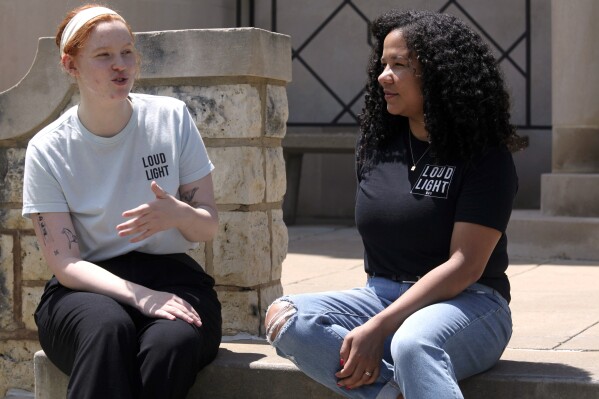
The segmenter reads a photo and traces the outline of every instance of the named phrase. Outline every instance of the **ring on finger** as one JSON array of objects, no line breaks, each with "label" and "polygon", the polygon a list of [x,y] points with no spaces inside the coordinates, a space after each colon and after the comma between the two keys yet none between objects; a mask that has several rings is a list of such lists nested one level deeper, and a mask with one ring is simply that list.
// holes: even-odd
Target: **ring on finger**
[{"label": "ring on finger", "polygon": [[364,371],[364,374],[369,377],[373,376],[372,375],[372,372],[366,371]]}]

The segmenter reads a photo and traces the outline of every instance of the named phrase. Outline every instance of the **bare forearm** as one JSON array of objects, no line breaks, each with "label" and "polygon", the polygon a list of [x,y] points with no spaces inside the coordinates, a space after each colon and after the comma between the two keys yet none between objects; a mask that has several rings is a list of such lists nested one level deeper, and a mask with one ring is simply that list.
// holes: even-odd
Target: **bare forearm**
[{"label": "bare forearm", "polygon": [[150,290],[142,286],[130,282],[115,275],[95,264],[90,262],[75,258],[68,258],[60,260],[63,264],[51,268],[56,271],[55,276],[62,285],[71,289],[75,290],[98,293],[108,296],[120,302],[134,307],[138,307],[139,299],[150,294]]},{"label": "bare forearm", "polygon": [[181,223],[177,226],[181,233],[188,241],[197,242],[204,242],[212,240],[216,233],[218,228],[218,215],[216,210],[208,206],[200,206],[195,208],[188,204],[182,211]]},{"label": "bare forearm", "polygon": [[198,181],[180,187],[180,202],[185,205],[182,222],[179,226],[179,230],[188,241],[197,242],[203,242],[210,241],[216,233],[218,228],[218,214],[214,200],[212,179],[210,174]]},{"label": "bare forearm", "polygon": [[478,280],[478,275],[461,270],[454,260],[450,260],[432,270],[416,283],[404,294],[383,311],[374,317],[372,321],[385,331],[386,335],[390,334],[397,330],[408,317],[415,312],[429,305],[455,297],[470,285]]},{"label": "bare forearm", "polygon": [[447,261],[441,264],[429,272],[403,295],[386,309],[372,320],[390,334],[395,331],[411,314],[426,306],[455,297],[469,286],[479,280],[483,273],[490,256],[501,235],[499,231],[488,227],[464,222],[455,222],[450,248],[450,255]]},{"label": "bare forearm", "polygon": [[76,258],[66,259],[68,263],[57,269],[61,271],[55,275],[62,284],[72,289],[101,294],[112,298],[124,304],[129,305],[138,310],[146,316],[173,320],[178,318],[201,327],[202,323],[198,313],[189,303],[172,293],[156,291],[140,285],[122,279],[97,265]]},{"label": "bare forearm", "polygon": [[47,264],[60,283],[66,287],[75,290],[101,293],[116,299],[124,303],[132,304],[134,296],[133,290],[140,287],[131,284],[93,263],[86,261],[81,258],[79,247],[79,240],[74,228],[70,215],[66,213],[38,213],[32,220],[38,241]]}]

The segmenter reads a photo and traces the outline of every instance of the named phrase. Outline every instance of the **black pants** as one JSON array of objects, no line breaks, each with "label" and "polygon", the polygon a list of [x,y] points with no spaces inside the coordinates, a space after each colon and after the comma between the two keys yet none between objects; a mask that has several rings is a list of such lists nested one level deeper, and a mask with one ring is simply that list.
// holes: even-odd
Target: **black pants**
[{"label": "black pants", "polygon": [[125,279],[153,289],[176,294],[192,305],[200,316],[203,326],[197,327],[179,319],[174,321],[148,317],[133,308],[104,295],[71,290],[63,286],[54,277],[48,282],[35,315],[41,345],[50,360],[70,378],[67,398],[74,399],[110,398],[115,399],[185,398],[199,371],[216,357],[221,338],[221,307],[213,288],[214,280],[202,271],[195,261],[186,254],[154,255],[133,252],[97,264]]}]

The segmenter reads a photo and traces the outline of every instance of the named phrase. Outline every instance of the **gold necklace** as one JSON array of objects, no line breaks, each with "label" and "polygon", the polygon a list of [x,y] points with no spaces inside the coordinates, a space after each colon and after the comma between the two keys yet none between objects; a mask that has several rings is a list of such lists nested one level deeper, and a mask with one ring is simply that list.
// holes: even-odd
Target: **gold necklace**
[{"label": "gold necklace", "polygon": [[417,161],[414,161],[414,157],[412,147],[412,139],[411,141],[412,133],[410,128],[408,132],[409,138],[409,145],[411,158],[412,162],[412,167],[411,165],[410,171],[415,171],[417,165],[427,153],[430,148],[430,144]]}]

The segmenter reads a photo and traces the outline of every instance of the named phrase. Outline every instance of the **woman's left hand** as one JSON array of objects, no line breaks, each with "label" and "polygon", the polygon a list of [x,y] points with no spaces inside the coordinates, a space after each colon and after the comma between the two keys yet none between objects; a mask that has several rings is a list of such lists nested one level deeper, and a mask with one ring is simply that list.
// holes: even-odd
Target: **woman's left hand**
[{"label": "woman's left hand", "polygon": [[149,237],[158,232],[170,229],[176,227],[177,213],[177,209],[180,205],[179,201],[164,190],[153,180],[151,184],[151,189],[155,196],[155,200],[137,207],[133,209],[123,212],[122,216],[131,219],[121,224],[119,224],[116,228],[120,237],[135,235],[130,241],[134,243],[141,241]]},{"label": "woman's left hand", "polygon": [[354,389],[366,385],[374,383],[378,377],[380,372],[380,366],[384,351],[385,336],[373,322],[369,321],[363,325],[356,328],[346,335],[340,350],[340,361],[342,369],[334,375],[339,378],[338,385],[350,389]]}]

